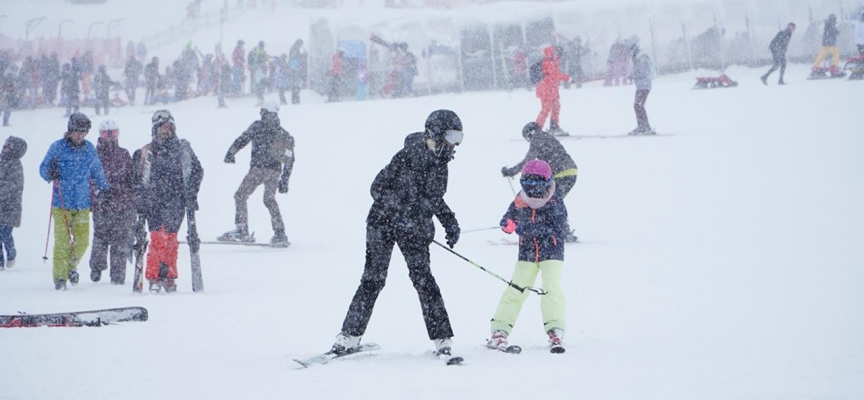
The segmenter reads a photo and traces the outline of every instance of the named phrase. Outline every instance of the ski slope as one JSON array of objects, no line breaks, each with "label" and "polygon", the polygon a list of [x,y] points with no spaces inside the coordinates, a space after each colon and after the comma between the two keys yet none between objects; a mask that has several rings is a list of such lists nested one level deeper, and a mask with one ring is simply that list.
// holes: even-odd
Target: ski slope
[{"label": "ski slope", "polygon": [[[580,244],[568,245],[563,282],[567,297],[567,354],[548,354],[536,296],[528,299],[510,341],[526,349],[517,356],[483,350],[489,322],[504,285],[433,245],[432,264],[456,332],[454,351],[467,358],[464,366],[447,367],[432,358],[416,295],[398,250],[393,256],[388,283],[380,297],[365,339],[383,346],[379,354],[298,371],[292,360],[329,350],[362,274],[369,183],[400,147],[406,134],[422,129],[425,117],[436,108],[452,108],[463,118],[465,139],[451,164],[448,200],[464,230],[495,226],[513,196],[499,168],[521,160],[529,144],[519,140],[521,127],[536,116],[540,104],[531,91],[469,93],[408,99],[324,104],[322,99],[305,92],[303,105],[282,107],[282,124],[295,136],[297,160],[288,195],[278,195],[292,247],[285,249],[210,245],[201,248],[205,293],[192,294],[187,247],[181,245],[177,294],[132,294],[130,265],[125,286],[89,282],[88,256],[80,263],[81,283],[63,293],[53,290],[50,262],[42,263],[51,187],[38,177],[38,165],[51,142],[60,138],[67,124],[60,109],[14,112],[10,128],[0,128],[0,141],[13,134],[28,140],[23,226],[14,231],[19,254],[16,267],[0,273],[0,314],[53,312],[137,305],[149,308],[150,321],[97,328],[41,328],[0,330],[2,399],[445,399],[859,399],[864,397],[864,270],[864,169],[860,106],[861,82],[804,80],[808,67],[792,65],[787,72],[788,87],[762,86],[758,70],[732,68],[726,72],[741,83],[739,88],[692,91],[694,73],[658,78],[646,105],[653,127],[672,136],[562,141],[579,166],[580,178],[566,201]],[[190,140],[205,169],[197,217],[202,238],[211,239],[233,227],[233,195],[248,167],[249,149],[240,152],[234,166],[221,162],[231,142],[259,115],[252,98],[229,101],[229,109],[217,111],[215,97],[171,105],[180,136]],[[634,128],[633,86],[605,88],[594,82],[579,90],[562,90],[562,126],[573,134],[618,135]],[[508,277],[515,262],[516,247],[489,245],[505,235],[493,230],[463,234],[455,250],[491,270]],[[122,146],[133,150],[150,140],[150,116],[157,106],[114,109]],[[250,200],[250,228],[262,242],[273,235],[259,189]],[[102,119],[85,110],[97,126]]]}]

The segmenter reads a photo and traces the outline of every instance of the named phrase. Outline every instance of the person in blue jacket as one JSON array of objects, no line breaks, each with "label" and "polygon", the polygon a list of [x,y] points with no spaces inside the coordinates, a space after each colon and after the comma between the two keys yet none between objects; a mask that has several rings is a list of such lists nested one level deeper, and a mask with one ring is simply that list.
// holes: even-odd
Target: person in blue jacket
[{"label": "person in blue jacket", "polygon": [[79,279],[77,265],[90,244],[90,186],[94,185],[97,192],[108,190],[108,184],[98,155],[92,143],[84,139],[91,127],[91,122],[84,114],[76,112],[70,116],[67,131],[62,139],[55,142],[51,145],[40,166],[40,176],[48,182],[53,182],[52,216],[55,221],[53,260],[53,278],[56,290],[65,290],[67,279],[72,285],[76,285]]}]

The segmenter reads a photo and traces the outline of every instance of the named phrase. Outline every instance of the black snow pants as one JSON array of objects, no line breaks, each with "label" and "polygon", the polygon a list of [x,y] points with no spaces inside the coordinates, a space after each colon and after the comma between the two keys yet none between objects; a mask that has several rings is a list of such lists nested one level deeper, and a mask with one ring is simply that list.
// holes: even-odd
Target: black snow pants
[{"label": "black snow pants", "polygon": [[378,296],[385,285],[391,256],[394,248],[394,244],[398,244],[407,264],[410,278],[419,296],[423,316],[430,339],[451,338],[453,334],[448,314],[446,310],[440,290],[431,272],[429,247],[431,239],[400,231],[393,224],[367,224],[366,262],[360,285],[355,293],[342,327],[342,333],[353,336],[360,336],[364,334]]},{"label": "black snow pants", "polygon": [[783,81],[784,76],[787,63],[786,57],[785,53],[777,52],[772,52],[773,60],[773,64],[769,71],[764,75],[766,79],[772,73],[779,68],[780,70],[780,74],[779,81]]}]

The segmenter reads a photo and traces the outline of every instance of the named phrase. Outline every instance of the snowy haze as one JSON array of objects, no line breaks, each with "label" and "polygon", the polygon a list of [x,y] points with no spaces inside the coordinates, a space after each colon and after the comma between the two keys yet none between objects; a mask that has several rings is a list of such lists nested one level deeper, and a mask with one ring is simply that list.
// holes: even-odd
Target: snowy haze
[{"label": "snowy haze", "polygon": [[[395,250],[386,287],[380,297],[364,340],[382,345],[379,354],[299,371],[292,360],[329,350],[364,269],[365,216],[372,201],[368,189],[375,175],[401,147],[406,134],[420,130],[428,113],[441,107],[455,110],[464,121],[465,139],[451,165],[447,200],[464,230],[495,226],[514,195],[499,168],[519,162],[528,148],[519,131],[540,109],[532,90],[492,91],[392,100],[324,104],[323,98],[304,90],[301,106],[283,106],[279,117],[296,140],[296,161],[288,195],[277,195],[292,245],[289,249],[203,245],[201,251],[205,292],[192,294],[187,246],[180,245],[178,293],[169,295],[132,294],[130,264],[125,286],[89,282],[89,251],[80,264],[81,284],[62,293],[53,290],[50,261],[43,263],[51,187],[38,176],[38,163],[67,127],[60,108],[13,112],[11,127],[0,128],[0,141],[11,135],[27,139],[23,222],[13,232],[18,250],[17,266],[0,273],[0,314],[54,312],[140,305],[150,310],[150,321],[97,328],[44,328],[0,330],[2,400],[49,399],[439,399],[443,398],[492,400],[534,397],[557,399],[864,399],[864,246],[864,171],[860,103],[862,82],[805,80],[810,66],[789,65],[785,87],[764,87],[757,78],[764,71],[734,66],[725,72],[740,82],[739,88],[693,91],[694,77],[717,74],[703,71],[664,76],[656,80],[646,106],[653,127],[667,136],[562,141],[579,166],[579,180],[566,201],[572,226],[583,243],[567,245],[563,284],[567,297],[567,354],[549,355],[536,296],[527,300],[510,341],[526,349],[518,356],[486,351],[483,347],[503,284],[433,245],[432,266],[453,323],[455,352],[467,358],[464,366],[446,367],[426,354],[432,349],[403,257]],[[181,138],[190,140],[205,170],[199,199],[198,230],[207,241],[233,227],[233,194],[248,169],[249,149],[241,151],[234,166],[221,161],[233,140],[259,115],[253,98],[228,99],[228,110],[216,110],[216,98],[206,97],[170,105]],[[562,90],[562,128],[579,135],[620,135],[634,128],[633,86],[605,88],[595,81],[581,90]],[[516,247],[488,244],[507,235],[493,230],[463,234],[455,250],[500,275],[509,276],[516,260]],[[150,115],[162,106],[113,108],[110,117],[120,125],[120,145],[131,150],[150,141]],[[262,242],[272,235],[260,189],[249,200],[250,228]],[[7,2],[0,13],[14,20],[15,8],[57,2]],[[103,119],[82,108],[97,126]]]}]

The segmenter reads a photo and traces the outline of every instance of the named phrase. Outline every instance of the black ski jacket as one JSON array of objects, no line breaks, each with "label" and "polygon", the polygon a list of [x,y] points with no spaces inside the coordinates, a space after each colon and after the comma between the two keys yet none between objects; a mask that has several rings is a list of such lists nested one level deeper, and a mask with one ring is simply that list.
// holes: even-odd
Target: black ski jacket
[{"label": "black ski jacket", "polygon": [[529,160],[538,159],[546,161],[551,167],[553,176],[563,171],[578,168],[561,143],[553,136],[545,132],[537,132],[531,136],[529,149],[524,159],[519,163],[506,171],[506,176],[514,176],[521,173],[522,168]]},{"label": "black ski jacket", "polygon": [[423,132],[409,134],[405,140],[404,148],[396,153],[389,164],[380,171],[372,183],[370,190],[374,202],[367,217],[367,224],[390,225],[407,234],[415,235],[429,242],[434,238],[434,225],[431,219],[433,215],[438,218],[445,231],[449,232],[458,230],[458,223],[454,213],[442,198],[447,190],[449,171],[447,161],[438,158],[427,146]]},{"label": "black ski jacket", "polygon": [[290,175],[294,161],[294,138],[279,125],[279,119],[273,121],[266,121],[261,120],[253,122],[245,132],[233,142],[227,153],[226,158],[231,158],[248,144],[252,143],[250,167],[278,170],[282,170],[284,165],[284,173]]},{"label": "black ski jacket", "polygon": [[178,139],[175,135],[167,139],[155,139],[143,148],[135,151],[133,158],[133,185],[135,190],[136,206],[138,213],[146,216],[150,232],[164,228],[168,232],[179,232],[187,207],[197,211],[197,197],[204,171],[188,141]]},{"label": "black ski jacket", "polygon": [[825,24],[823,34],[823,46],[835,46],[837,38],[840,33],[836,25],[836,21],[828,20]]},{"label": "black ski jacket", "polygon": [[792,32],[786,29],[780,31],[770,43],[769,48],[772,53],[786,54],[788,46],[791,38]]}]

